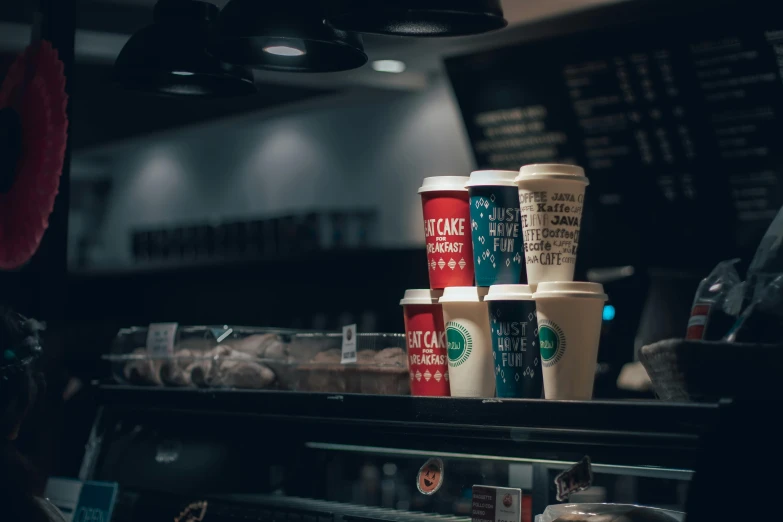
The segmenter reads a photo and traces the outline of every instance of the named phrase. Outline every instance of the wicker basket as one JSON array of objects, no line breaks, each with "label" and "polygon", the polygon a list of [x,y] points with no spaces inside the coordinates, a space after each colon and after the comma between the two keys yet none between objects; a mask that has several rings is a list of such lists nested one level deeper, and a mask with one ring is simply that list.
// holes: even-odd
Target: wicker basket
[{"label": "wicker basket", "polygon": [[639,357],[650,377],[655,392],[661,399],[676,401],[714,401],[724,398],[746,397],[753,398],[776,398],[777,386],[783,374],[783,346],[754,344],[699,341],[691,341],[680,339],[670,339],[642,347]]}]

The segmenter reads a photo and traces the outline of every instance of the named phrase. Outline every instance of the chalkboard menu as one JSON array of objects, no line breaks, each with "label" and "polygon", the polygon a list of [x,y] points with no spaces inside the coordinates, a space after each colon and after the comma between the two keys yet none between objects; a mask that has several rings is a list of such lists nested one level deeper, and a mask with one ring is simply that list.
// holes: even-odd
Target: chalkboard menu
[{"label": "chalkboard menu", "polygon": [[612,11],[598,11],[594,26],[578,33],[450,59],[445,61],[479,167],[515,170],[528,163],[563,162],[583,165],[590,180],[579,253],[582,267],[630,264],[702,268],[734,255],[749,256],[783,202],[783,19],[770,4],[749,0],[685,15],[661,14],[648,2],[636,22],[607,28]]}]

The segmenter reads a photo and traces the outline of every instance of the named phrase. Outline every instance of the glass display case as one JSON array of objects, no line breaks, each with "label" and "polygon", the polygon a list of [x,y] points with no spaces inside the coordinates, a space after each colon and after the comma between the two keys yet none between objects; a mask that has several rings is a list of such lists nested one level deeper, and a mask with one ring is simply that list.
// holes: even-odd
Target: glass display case
[{"label": "glass display case", "polygon": [[[593,480],[591,488],[571,495],[568,502],[604,502],[646,505],[683,513],[703,434],[714,428],[722,405],[649,401],[560,401],[438,398],[252,390],[165,388],[107,384],[100,386],[101,406],[82,466],[81,478],[117,482],[121,486],[114,521],[162,520],[256,520],[282,522],[467,520],[471,518],[471,494],[473,485],[520,488],[522,492],[522,522],[531,521],[556,501],[555,476],[587,455],[592,461]],[[441,459],[442,485],[432,494],[423,494],[417,485],[419,469],[431,458]]]},{"label": "glass display case", "polygon": [[[408,394],[410,377],[406,361],[404,333],[355,333],[356,361],[349,366],[341,364],[342,333],[221,325],[180,327],[172,323],[159,323],[148,327],[121,328],[114,340],[110,353],[101,357],[111,364],[114,380],[119,383],[138,386],[197,388],[277,389],[294,391],[383,394]],[[151,340],[150,334],[162,334],[162,343]]]}]

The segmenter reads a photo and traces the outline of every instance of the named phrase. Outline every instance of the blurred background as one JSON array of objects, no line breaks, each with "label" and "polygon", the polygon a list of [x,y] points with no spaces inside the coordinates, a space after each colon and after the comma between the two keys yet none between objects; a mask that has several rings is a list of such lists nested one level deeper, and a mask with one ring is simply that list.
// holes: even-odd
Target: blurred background
[{"label": "blurred background", "polygon": [[[350,72],[298,74],[253,71],[258,95],[221,100],[163,97],[124,91],[111,81],[112,63],[133,33],[151,22],[154,0],[84,0],[77,2],[75,60],[71,78],[71,195],[68,220],[67,308],[61,340],[52,349],[59,391],[75,376],[83,383],[106,375],[97,360],[120,327],[168,321],[183,324],[239,324],[333,330],[356,322],[360,331],[402,332],[403,322],[398,303],[405,289],[428,286],[419,187],[424,176],[467,175],[476,168],[517,168],[526,163],[563,162],[583,164],[590,179],[576,277],[605,283],[610,298],[599,358],[607,377],[596,396],[617,396],[615,377],[643,343],[683,335],[696,285],[718,261],[738,256],[746,267],[762,235],[783,202],[780,183],[783,152],[775,145],[781,130],[781,28],[763,2],[636,0],[504,0],[508,29],[478,36],[434,40],[365,36],[368,65]],[[0,2],[0,76],[29,40],[32,2]]]}]

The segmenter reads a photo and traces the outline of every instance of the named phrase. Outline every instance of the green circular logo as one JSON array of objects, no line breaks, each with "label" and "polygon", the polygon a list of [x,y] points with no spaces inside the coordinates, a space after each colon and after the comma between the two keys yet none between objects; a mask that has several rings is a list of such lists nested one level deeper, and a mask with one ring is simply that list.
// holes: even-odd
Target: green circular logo
[{"label": "green circular logo", "polygon": [[548,320],[539,322],[538,333],[542,362],[545,367],[550,367],[558,363],[563,356],[566,349],[566,340],[562,330],[558,325]]},{"label": "green circular logo", "polygon": [[447,340],[449,365],[453,367],[459,366],[465,362],[470,356],[472,349],[472,336],[466,327],[456,322],[451,321],[446,324],[446,334]]}]

